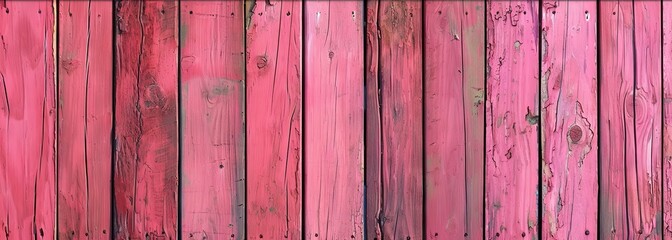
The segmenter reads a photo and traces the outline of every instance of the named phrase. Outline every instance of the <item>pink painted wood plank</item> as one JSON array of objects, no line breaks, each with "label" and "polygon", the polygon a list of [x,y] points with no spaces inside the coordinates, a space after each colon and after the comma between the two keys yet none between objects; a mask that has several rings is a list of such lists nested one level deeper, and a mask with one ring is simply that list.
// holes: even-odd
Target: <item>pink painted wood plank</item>
[{"label": "pink painted wood plank", "polygon": [[247,227],[249,239],[299,239],[302,234],[302,139],[302,91],[302,62],[301,58],[302,38],[302,3],[297,1],[260,1],[250,2],[247,29],[247,57],[246,61],[247,81],[246,100],[248,125],[246,129],[247,143],[247,181]]},{"label": "pink painted wood plank", "polygon": [[[368,16],[375,16],[368,19],[366,51],[372,54],[367,56],[367,98],[375,103],[368,103],[371,108],[367,114],[367,138],[380,138],[368,141],[369,146],[367,163],[374,163],[367,170],[367,182],[373,188],[367,191],[367,200],[371,205],[367,206],[370,218],[366,220],[369,237],[387,239],[423,239],[422,212],[423,200],[422,169],[422,49],[422,2],[416,1],[403,2],[389,1],[367,2]],[[379,106],[376,106],[376,95]]]},{"label": "pink painted wood plank", "polygon": [[58,94],[59,103],[58,108],[58,222],[57,230],[59,238],[67,239],[80,238],[101,239],[110,238],[111,215],[112,146],[111,142],[112,126],[112,101],[113,97],[112,76],[112,3],[99,1],[61,1],[59,5],[59,25],[60,32]]},{"label": "pink painted wood plank", "polygon": [[245,174],[244,151],[245,147],[244,128],[244,15],[243,2],[233,1],[182,1],[181,6],[181,81],[182,99],[181,103],[182,143],[182,231],[181,236],[185,239],[243,239],[245,224]]},{"label": "pink painted wood plank", "polygon": [[324,2],[306,2],[305,34],[306,48],[305,105],[305,193],[305,239],[364,239],[363,232],[364,169],[363,154],[364,116],[362,87],[364,82],[363,75],[364,68],[363,55],[363,2],[352,1]]},{"label": "pink painted wood plank", "polygon": [[663,108],[663,159],[664,157],[662,174],[663,174],[663,213],[664,222],[662,226],[664,228],[663,233],[664,239],[672,239],[672,13],[672,1],[663,1],[662,5],[663,9],[663,56],[662,54],[663,62]]},{"label": "pink painted wood plank", "polygon": [[537,139],[539,91],[538,44],[539,38],[538,1],[488,1],[487,27],[488,41],[487,58],[486,145],[486,238],[517,239],[523,237],[538,238],[537,225],[538,214],[537,210],[539,193],[538,178],[539,164]]},{"label": "pink painted wood plank", "polygon": [[661,2],[630,2],[600,2],[601,16],[600,22],[602,71],[601,90],[601,109],[600,138],[606,141],[601,141],[602,171],[601,195],[602,205],[600,230],[603,237],[610,239],[653,238],[660,238],[662,219],[660,179],[661,163],[661,100],[661,25]]},{"label": "pink painted wood plank", "polygon": [[56,126],[54,66],[55,58],[54,48],[55,28],[54,1],[5,1],[0,3],[0,162],[0,191],[2,202],[0,206],[0,228],[5,239],[54,239],[56,213],[55,196],[55,140]]},{"label": "pink painted wood plank", "polygon": [[597,235],[598,190],[597,127],[597,1],[556,1],[548,0],[543,2],[541,43],[542,47],[541,109],[542,115],[542,149],[543,153],[542,170],[542,195],[543,199],[542,226],[542,239],[594,239]]},{"label": "pink painted wood plank", "polygon": [[114,233],[115,239],[176,239],[177,235],[178,132],[177,117],[177,32],[177,1],[137,1],[137,2],[117,2],[116,51],[116,84],[114,190]]},{"label": "pink painted wood plank", "polygon": [[365,7],[367,12],[365,40],[365,105],[365,188],[365,222],[366,234],[365,239],[382,240],[382,222],[380,218],[382,214],[382,179],[381,175],[382,171],[382,127],[379,73],[380,32],[378,30],[378,23],[379,1],[365,1]]},{"label": "pink painted wood plank", "polygon": [[483,239],[483,202],[484,126],[484,76],[485,64],[484,1],[426,1],[425,6],[425,74],[425,169],[425,198],[427,239]]}]

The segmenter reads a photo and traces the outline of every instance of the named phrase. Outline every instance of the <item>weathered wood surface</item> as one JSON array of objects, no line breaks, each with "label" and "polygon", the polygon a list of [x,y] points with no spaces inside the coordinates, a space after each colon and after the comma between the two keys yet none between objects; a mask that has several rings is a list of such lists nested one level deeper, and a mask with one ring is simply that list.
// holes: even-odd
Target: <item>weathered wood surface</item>
[{"label": "weathered wood surface", "polygon": [[112,3],[101,1],[60,1],[59,6],[59,41],[58,100],[58,222],[57,229],[59,238],[66,239],[84,238],[97,239],[110,238],[111,219],[112,169],[112,101],[113,97],[112,74],[113,49],[112,44]]},{"label": "weathered wood surface", "polygon": [[247,227],[249,239],[280,239],[285,238],[294,239],[301,238],[302,232],[302,142],[302,20],[302,3],[297,1],[260,1],[248,2],[247,19],[246,99],[247,119],[246,135],[247,143]]},{"label": "weathered wood surface", "polygon": [[538,140],[539,108],[539,64],[538,60],[539,22],[539,3],[535,1],[488,1],[487,24],[487,57],[486,136],[486,238],[517,239],[523,237],[538,238],[537,221],[539,214],[537,210],[539,194],[538,175],[539,157]]},{"label": "weathered wood surface", "polygon": [[[663,208],[664,212],[663,217],[663,233],[664,239],[672,239],[672,14],[667,14],[663,14],[663,41],[662,45],[663,49],[662,57],[663,61],[663,130],[663,168],[662,172],[663,176]],[[668,13],[672,12],[672,1],[663,1],[662,5],[664,13]]]},{"label": "weathered wood surface", "polygon": [[425,158],[425,176],[426,239],[483,239],[483,219],[484,147],[484,109],[485,31],[485,1],[426,1],[425,6],[425,81],[424,85],[425,125],[425,138],[424,142]]},{"label": "weathered wood surface", "polygon": [[116,87],[114,165],[114,239],[139,239],[143,238],[156,239],[177,239],[178,152],[177,75],[178,6],[176,1],[125,1],[116,3],[116,24],[115,28],[116,40]]},{"label": "weathered wood surface", "polygon": [[661,86],[661,6],[660,2],[614,2],[600,2],[600,36],[602,67],[600,86],[601,112],[600,132],[602,165],[600,189],[601,199],[600,226],[601,236],[608,239],[659,238],[662,233],[661,172],[662,159],[661,142],[662,93]]},{"label": "weathered wood surface", "polygon": [[[367,170],[367,179],[378,179],[371,182],[372,189],[367,189],[367,198],[371,198],[367,231],[372,232],[368,237],[390,239],[422,239],[423,225],[422,207],[423,203],[422,157],[423,153],[422,120],[422,2],[416,1],[403,2],[389,1],[367,2],[368,19],[367,34],[367,67],[368,100],[378,96],[378,106],[372,106],[368,111],[378,111],[376,116],[372,113],[367,115],[367,127],[372,135],[367,135],[367,138],[380,138],[371,140],[372,147],[366,155],[374,157],[366,162],[380,161]],[[379,88],[373,89],[372,83]]]},{"label": "weathered wood surface", "polygon": [[353,1],[325,2],[312,1],[306,3],[305,36],[306,62],[310,67],[305,69],[306,73],[304,83],[305,106],[304,141],[305,160],[304,176],[305,185],[305,239],[364,239],[363,233],[364,207],[364,144],[363,73],[364,69],[363,14],[363,2]]},{"label": "weathered wood surface", "polygon": [[580,239],[589,238],[594,239],[597,235],[598,188],[597,131],[597,3],[593,1],[564,1],[543,1],[541,42],[542,46],[541,108],[542,132],[542,193],[543,203],[542,220],[543,228],[542,239]]},{"label": "weathered wood surface", "polygon": [[5,239],[53,239],[56,219],[55,190],[55,150],[56,118],[54,69],[55,55],[54,51],[55,25],[53,1],[31,1],[25,2],[5,1],[0,4],[0,180],[0,193],[3,197],[0,206],[0,228]]},{"label": "weathered wood surface", "polygon": [[181,89],[182,93],[180,114],[182,130],[182,182],[180,191],[182,195],[182,238],[187,239],[243,239],[245,226],[245,177],[244,96],[245,92],[244,77],[244,23],[243,2],[233,1],[183,1],[181,5]]}]

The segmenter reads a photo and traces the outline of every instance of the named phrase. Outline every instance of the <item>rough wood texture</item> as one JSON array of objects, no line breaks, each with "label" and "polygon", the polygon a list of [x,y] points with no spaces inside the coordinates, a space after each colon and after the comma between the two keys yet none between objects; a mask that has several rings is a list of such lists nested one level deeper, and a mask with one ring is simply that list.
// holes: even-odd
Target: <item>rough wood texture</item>
[{"label": "rough wood texture", "polygon": [[181,82],[182,100],[181,104],[182,142],[182,238],[187,239],[243,239],[245,224],[245,174],[244,151],[245,147],[244,126],[244,21],[243,3],[236,1],[183,1],[181,5]]},{"label": "rough wood texture", "polygon": [[538,238],[537,228],[539,188],[538,181],[539,161],[538,157],[539,91],[538,46],[539,40],[538,1],[488,1],[487,22],[488,46],[487,50],[486,145],[486,238],[517,239],[523,237]]},{"label": "rough wood texture", "polygon": [[110,238],[111,214],[112,147],[111,143],[112,125],[112,50],[112,3],[100,1],[61,1],[59,5],[59,21],[60,37],[58,82],[59,86],[58,125],[58,222],[57,230],[59,238],[66,239],[82,238],[99,239]]},{"label": "rough wood texture", "polygon": [[593,1],[547,1],[543,2],[541,43],[542,47],[541,109],[542,115],[542,147],[543,157],[542,166],[543,228],[542,239],[574,239],[595,238],[597,234],[598,189],[597,166],[597,11],[597,3]]},{"label": "rough wood texture", "polygon": [[[662,173],[664,177],[663,182],[663,194],[664,226],[663,233],[664,239],[672,239],[672,14],[663,14],[663,64],[663,108],[663,155],[663,171]],[[672,13],[672,1],[663,1],[663,13]]]},{"label": "rough wood texture", "polygon": [[422,130],[422,2],[416,1],[403,2],[391,1],[367,2],[368,25],[366,46],[367,50],[367,99],[378,102],[370,103],[367,115],[367,138],[379,138],[367,141],[367,155],[371,157],[366,163],[372,163],[371,169],[367,167],[367,183],[373,188],[367,191],[369,217],[366,230],[370,232],[369,237],[389,239],[422,239],[423,218],[422,151],[423,147]]},{"label": "rough wood texture", "polygon": [[2,199],[0,206],[0,228],[5,239],[54,239],[55,219],[55,125],[56,124],[54,66],[55,56],[54,49],[55,25],[53,1],[32,1],[24,2],[6,1],[0,3],[0,180],[0,192]]},{"label": "rough wood texture", "polygon": [[116,89],[115,128],[114,197],[115,201],[114,226],[115,239],[138,239],[142,238],[157,239],[176,239],[177,233],[178,134],[177,117],[177,13],[177,1],[125,1],[116,3],[117,12],[116,41]]},{"label": "rough wood texture", "polygon": [[600,230],[603,237],[608,239],[659,238],[662,233],[661,172],[662,159],[661,152],[661,105],[662,100],[661,81],[661,6],[660,2],[627,2],[600,2],[601,16],[600,22],[602,71],[600,84],[601,94],[601,116],[600,129],[602,168],[600,191],[602,201]]},{"label": "rough wood texture", "polygon": [[427,239],[483,239],[483,200],[484,132],[484,69],[485,64],[484,1],[427,1],[425,5],[425,74],[425,153],[425,196]]},{"label": "rough wood texture", "polygon": [[248,151],[247,176],[247,227],[249,239],[296,239],[301,238],[302,230],[302,146],[302,92],[302,62],[301,58],[302,36],[302,3],[297,1],[260,1],[250,3],[247,27],[247,96],[247,113],[248,125],[246,129]]},{"label": "rough wood texture", "polygon": [[364,239],[363,232],[364,169],[363,142],[364,132],[363,119],[363,66],[363,2],[350,1],[328,2],[317,2],[306,2],[306,22],[305,31],[306,51],[305,102],[305,170],[305,239],[317,238],[322,239]]}]

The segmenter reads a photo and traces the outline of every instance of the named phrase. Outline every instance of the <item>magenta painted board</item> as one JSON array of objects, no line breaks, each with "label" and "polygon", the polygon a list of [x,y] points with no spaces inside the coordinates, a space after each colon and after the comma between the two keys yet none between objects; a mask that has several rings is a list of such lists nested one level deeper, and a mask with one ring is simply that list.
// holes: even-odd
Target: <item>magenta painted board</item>
[{"label": "magenta painted board", "polygon": [[538,238],[537,221],[539,214],[537,210],[539,191],[538,181],[539,151],[537,142],[539,118],[539,77],[538,46],[539,40],[538,1],[488,1],[487,26],[487,57],[486,136],[486,194],[485,198],[486,210],[486,238],[519,239],[523,237]]},{"label": "magenta painted board", "polygon": [[[663,168],[662,172],[663,176],[663,208],[664,212],[663,217],[663,233],[664,239],[672,239],[672,14],[663,14],[663,51],[662,55],[663,63],[663,136]],[[672,13],[672,2],[668,1],[664,1],[662,5],[664,13]]]},{"label": "magenta painted board", "polygon": [[247,239],[294,239],[301,238],[302,232],[302,131],[302,16],[302,3],[297,1],[257,1],[248,3],[246,31],[246,41],[246,109],[248,122],[246,128],[247,150]]},{"label": "magenta painted board", "polygon": [[115,49],[116,59],[115,67],[116,79],[114,170],[114,239],[177,239],[178,132],[177,97],[177,48],[178,30],[177,25],[178,7],[176,1],[138,1],[116,3]]},{"label": "magenta painted board", "polygon": [[600,87],[601,110],[600,134],[601,170],[600,197],[601,201],[600,222],[601,236],[608,239],[660,238],[662,233],[661,172],[662,163],[661,148],[662,119],[661,58],[661,2],[635,2],[611,1],[600,3],[600,54],[602,61]]},{"label": "magenta painted board", "polygon": [[56,128],[55,89],[55,55],[54,51],[55,27],[54,2],[48,1],[31,1],[25,2],[5,1],[0,4],[0,88],[0,180],[0,193],[3,197],[0,206],[0,228],[5,239],[53,239],[56,219],[55,141]]},{"label": "magenta painted board", "polygon": [[425,134],[424,144],[425,156],[425,200],[426,214],[425,219],[427,239],[483,239],[483,223],[484,145],[484,116],[485,24],[485,1],[425,1],[425,70],[424,90]]},{"label": "magenta painted board", "polygon": [[305,195],[305,239],[364,239],[363,211],[364,187],[363,137],[364,133],[363,82],[364,58],[363,25],[363,2],[351,1],[328,2],[314,1],[306,2],[305,32],[304,37],[305,42],[306,72],[304,84],[305,106],[304,134],[305,168],[304,167]]},{"label": "magenta painted board", "polygon": [[377,100],[380,105],[367,110],[372,112],[367,117],[367,138],[375,138],[366,142],[372,146],[367,148],[367,156],[373,157],[366,160],[373,165],[367,169],[367,179],[374,179],[367,190],[368,210],[367,229],[370,233],[368,237],[375,239],[421,239],[423,230],[422,208],[423,204],[422,153],[423,149],[422,126],[422,2],[373,1],[367,3],[368,24],[366,48],[368,53],[366,67],[367,84],[374,84],[379,88],[369,85],[368,98]]},{"label": "magenta painted board", "polygon": [[244,152],[245,148],[244,127],[244,23],[243,2],[231,1],[181,1],[181,83],[181,108],[180,113],[182,132],[181,142],[182,146],[182,182],[180,191],[182,195],[182,231],[180,235],[184,239],[243,239],[245,226],[245,175]]},{"label": "magenta painted board", "polygon": [[542,46],[541,108],[542,132],[542,195],[543,201],[542,222],[543,226],[542,239],[594,239],[597,234],[598,190],[597,125],[597,1],[566,1],[547,1],[543,2],[541,42]]},{"label": "magenta painted board", "polygon": [[60,1],[59,6],[59,35],[58,104],[58,221],[57,230],[59,238],[66,239],[80,238],[99,239],[110,238],[111,234],[112,154],[112,101],[113,97],[112,74],[112,18],[113,6],[111,2],[97,1]]}]

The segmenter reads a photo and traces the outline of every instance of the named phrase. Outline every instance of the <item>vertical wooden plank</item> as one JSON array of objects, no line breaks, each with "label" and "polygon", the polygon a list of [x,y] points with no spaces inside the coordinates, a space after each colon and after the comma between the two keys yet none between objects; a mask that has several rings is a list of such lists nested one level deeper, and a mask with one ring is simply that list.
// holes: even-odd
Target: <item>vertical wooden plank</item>
[{"label": "vertical wooden plank", "polygon": [[302,186],[302,139],[302,65],[301,61],[302,35],[302,1],[260,1],[253,2],[248,13],[246,75],[247,87],[246,94],[248,126],[246,130],[248,166],[247,171],[248,186],[247,191],[247,227],[249,239],[299,239],[302,234]]},{"label": "vertical wooden plank", "polygon": [[425,162],[425,192],[427,239],[483,239],[483,201],[484,127],[484,78],[485,62],[484,1],[427,1],[425,5],[425,71]]},{"label": "vertical wooden plank", "polygon": [[244,206],[245,197],[244,130],[244,25],[243,2],[235,1],[182,1],[181,6],[181,80],[182,100],[181,104],[182,142],[182,231],[181,236],[185,239],[243,239],[245,223]]},{"label": "vertical wooden plank", "polygon": [[116,84],[114,188],[115,210],[114,215],[115,239],[159,238],[176,239],[177,233],[177,204],[178,160],[177,151],[178,147],[177,104],[177,1],[127,1],[117,2],[116,51]]},{"label": "vertical wooden plank", "polygon": [[672,239],[672,13],[672,2],[668,1],[663,1],[662,5],[663,9],[663,71],[663,108],[663,155],[664,159],[663,166],[663,208],[664,212],[663,217],[664,218],[663,233],[664,239]]},{"label": "vertical wooden plank", "polygon": [[306,42],[305,89],[305,162],[305,239],[363,239],[363,202],[364,198],[363,179],[364,168],[363,155],[363,70],[363,2],[352,1],[332,2],[306,2],[305,37]]},{"label": "vertical wooden plank", "polygon": [[0,154],[0,192],[2,199],[0,206],[0,228],[5,239],[54,239],[55,219],[55,207],[55,120],[56,116],[55,105],[54,63],[55,59],[54,47],[55,27],[54,11],[55,7],[53,1],[33,1],[25,2],[5,1],[0,3]]},{"label": "vertical wooden plank", "polygon": [[486,149],[486,238],[517,239],[523,237],[538,238],[537,228],[538,180],[539,163],[537,138],[539,119],[539,111],[537,107],[539,102],[538,24],[538,2],[534,1],[488,1],[487,26],[488,41],[487,58]]},{"label": "vertical wooden plank", "polygon": [[600,138],[606,140],[601,143],[602,168],[601,185],[602,205],[600,230],[603,237],[612,239],[631,238],[659,238],[662,233],[662,214],[660,181],[661,161],[661,95],[661,49],[660,2],[619,2],[600,2],[601,14],[600,21],[602,72],[603,78],[600,82],[601,96],[601,107]]},{"label": "vertical wooden plank", "polygon": [[86,238],[99,239],[110,238],[111,216],[111,199],[112,147],[111,143],[112,113],[112,3],[95,1],[61,1],[59,5],[59,72],[58,139],[58,225],[57,230],[60,238]]},{"label": "vertical wooden plank", "polygon": [[365,137],[365,212],[365,238],[377,240],[382,239],[382,220],[381,222],[382,211],[382,116],[381,118],[379,71],[380,33],[378,30],[378,23],[379,1],[365,1],[365,5],[367,13],[365,43]]},{"label": "vertical wooden plank", "polygon": [[[376,99],[372,99],[371,108],[367,117],[367,138],[377,138],[366,142],[372,146],[367,155],[373,158],[366,161],[374,164],[367,168],[367,179],[380,178],[369,182],[372,186],[371,193],[367,192],[367,201],[371,204],[367,221],[367,228],[373,238],[396,239],[422,239],[423,219],[422,153],[423,149],[422,136],[422,2],[416,1],[403,2],[391,1],[380,1],[367,4],[369,25],[374,25],[367,29],[367,69],[368,97],[378,97],[376,106]],[[371,42],[375,36],[379,40]],[[379,163],[374,162],[380,159]]]},{"label": "vertical wooden plank", "polygon": [[542,122],[542,149],[543,153],[542,170],[542,189],[543,204],[542,220],[542,239],[575,239],[594,238],[597,234],[598,189],[597,166],[597,11],[597,2],[593,1],[547,0],[543,3],[541,40],[542,47],[542,76],[541,80]]}]

